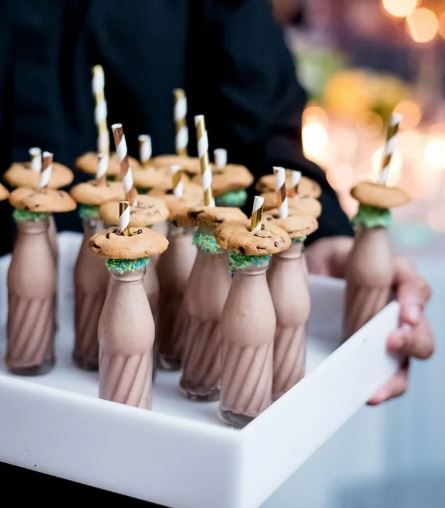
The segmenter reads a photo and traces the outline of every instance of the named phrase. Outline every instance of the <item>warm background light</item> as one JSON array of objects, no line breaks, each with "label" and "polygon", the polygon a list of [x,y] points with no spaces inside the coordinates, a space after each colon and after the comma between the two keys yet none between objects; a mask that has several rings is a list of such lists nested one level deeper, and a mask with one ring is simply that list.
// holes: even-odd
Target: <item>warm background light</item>
[{"label": "warm background light", "polygon": [[414,41],[418,43],[427,43],[434,39],[438,32],[439,26],[439,21],[435,13],[429,9],[425,8],[417,8],[412,14],[407,17],[407,25],[411,36]]},{"label": "warm background light", "polygon": [[309,159],[315,162],[321,163],[323,159],[328,143],[328,133],[327,129],[328,125],[328,117],[325,111],[321,108],[317,106],[308,106],[305,110],[303,114],[302,143],[305,156]]},{"label": "warm background light", "polygon": [[442,38],[445,39],[445,11],[441,13],[439,17],[439,33]]},{"label": "warm background light", "polygon": [[397,104],[394,111],[398,113],[402,116],[401,129],[412,129],[418,126],[420,122],[422,115],[421,109],[418,104],[413,101],[408,100],[404,100]]},{"label": "warm background light", "polygon": [[404,17],[409,16],[413,12],[417,5],[417,0],[382,0],[382,4],[385,10],[390,14],[395,17]]}]

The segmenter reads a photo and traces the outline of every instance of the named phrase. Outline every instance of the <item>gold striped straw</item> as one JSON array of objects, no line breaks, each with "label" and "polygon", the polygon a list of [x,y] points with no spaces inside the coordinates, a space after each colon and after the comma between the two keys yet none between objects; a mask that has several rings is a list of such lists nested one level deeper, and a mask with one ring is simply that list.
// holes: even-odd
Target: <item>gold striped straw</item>
[{"label": "gold striped straw", "polygon": [[131,236],[130,227],[130,219],[131,217],[130,212],[131,210],[129,201],[119,201],[119,231],[121,235],[127,236]]},{"label": "gold striped straw", "polygon": [[183,169],[178,165],[171,165],[170,167],[172,174],[173,194],[177,197],[182,197],[184,193],[184,192]]},{"label": "gold striped straw", "polygon": [[261,229],[262,221],[264,198],[260,196],[255,196],[252,211],[250,227],[250,231],[253,233]]},{"label": "gold striped straw", "polygon": [[178,88],[173,90],[174,100],[174,118],[176,130],[176,154],[182,156],[187,156],[188,136],[188,130],[186,121],[187,113],[187,100],[183,89]]},{"label": "gold striped straw", "polygon": [[227,150],[222,148],[219,148],[214,150],[213,155],[214,153],[214,170],[218,172],[222,172],[227,164]]},{"label": "gold striped straw", "polygon": [[49,152],[44,151],[42,155],[42,169],[40,175],[39,185],[39,189],[46,189],[49,184],[52,172],[53,154]]},{"label": "gold striped straw", "polygon": [[280,218],[286,218],[288,215],[288,202],[286,188],[286,170],[282,167],[273,167],[274,172],[275,176],[275,181],[277,201],[277,205],[279,212]]},{"label": "gold striped straw", "polygon": [[127,200],[129,201],[131,206],[135,205],[137,201],[137,192],[135,187],[131,168],[129,163],[126,140],[123,130],[123,124],[113,124],[112,129],[116,148],[116,152],[120,163],[120,171]]},{"label": "gold striped straw", "polygon": [[290,170],[290,183],[291,195],[294,196],[298,194],[298,190],[302,175],[300,171],[294,170]]},{"label": "gold striped straw", "polygon": [[104,89],[105,81],[103,69],[101,65],[95,65],[92,70],[93,74],[92,87],[95,100],[95,120],[98,132],[97,147],[97,152],[109,156],[109,144],[110,146],[109,134],[107,124],[107,104],[105,98]]},{"label": "gold striped straw", "polygon": [[378,183],[386,185],[388,180],[392,157],[395,149],[396,138],[401,120],[401,115],[396,113],[392,113],[389,125],[388,126],[385,146],[383,156],[381,171],[378,179]]},{"label": "gold striped straw", "polygon": [[139,155],[140,161],[144,166],[150,161],[152,154],[152,147],[151,138],[148,134],[143,134],[138,136],[139,146]]},{"label": "gold striped straw", "polygon": [[198,150],[198,154],[200,161],[202,183],[204,194],[204,205],[211,207],[215,206],[212,190],[212,170],[209,162],[208,149],[208,138],[205,126],[205,120],[203,115],[195,116],[195,122]]},{"label": "gold striped straw", "polygon": [[29,154],[31,157],[31,170],[37,173],[40,173],[42,168],[42,158],[41,149],[37,147],[33,147],[29,149]]},{"label": "gold striped straw", "polygon": [[99,185],[104,186],[106,185],[106,177],[109,161],[108,155],[102,154],[103,153],[98,153],[98,164],[96,170],[96,179]]}]

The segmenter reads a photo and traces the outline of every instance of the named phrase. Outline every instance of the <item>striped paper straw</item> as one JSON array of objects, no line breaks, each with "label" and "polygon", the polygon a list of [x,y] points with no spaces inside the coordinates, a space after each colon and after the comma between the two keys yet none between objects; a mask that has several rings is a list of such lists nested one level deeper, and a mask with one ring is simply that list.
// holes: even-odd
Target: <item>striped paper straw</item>
[{"label": "striped paper straw", "polygon": [[203,115],[195,116],[195,121],[198,149],[198,154],[200,162],[202,182],[204,193],[204,205],[211,207],[215,206],[212,190],[212,172],[208,155],[208,138],[205,126],[205,120]]},{"label": "striped paper straw", "polygon": [[277,204],[279,211],[280,218],[286,218],[288,215],[288,202],[286,188],[286,170],[282,167],[274,167],[275,180],[277,200]]},{"label": "striped paper straw", "polygon": [[99,153],[98,156],[98,163],[96,171],[96,179],[99,183],[101,185],[105,185],[106,183],[106,177],[109,161],[109,156],[105,154]]},{"label": "striped paper straw", "polygon": [[120,234],[126,236],[130,236],[130,212],[131,210],[129,201],[120,201],[119,204],[119,226],[118,226]]},{"label": "striped paper straw", "polygon": [[301,176],[302,176],[301,172],[296,170],[290,170],[290,185],[292,193],[293,196],[297,194],[298,192],[298,187],[301,180]]},{"label": "striped paper straw", "polygon": [[49,152],[44,151],[42,155],[42,169],[40,175],[39,185],[39,189],[47,189],[51,176],[52,172],[53,154]]},{"label": "striped paper straw", "polygon": [[401,115],[396,113],[392,113],[390,121],[388,127],[385,146],[384,151],[381,171],[379,176],[378,183],[386,185],[389,175],[390,168],[391,162],[395,147],[396,138],[399,127],[401,120]]},{"label": "striped paper straw", "polygon": [[173,191],[174,195],[177,197],[182,197],[184,193],[184,189],[183,172],[182,168],[178,165],[172,165],[170,168],[172,173]]},{"label": "striped paper straw", "polygon": [[175,104],[174,107],[174,118],[176,130],[176,149],[177,155],[187,156],[188,136],[188,130],[186,121],[187,111],[187,101],[184,90],[178,88],[173,91]]},{"label": "striped paper straw", "polygon": [[112,129],[116,148],[116,152],[120,163],[120,171],[127,200],[129,201],[131,205],[135,205],[137,200],[137,192],[134,186],[132,171],[129,164],[127,146],[122,124],[113,124]]},{"label": "striped paper straw", "polygon": [[42,168],[42,158],[41,149],[37,147],[33,147],[29,149],[29,154],[31,158],[31,170],[35,172],[40,173],[40,172]]},{"label": "striped paper straw", "polygon": [[253,233],[261,229],[262,221],[263,208],[264,198],[260,196],[255,196],[252,211],[250,227],[250,231]]},{"label": "striped paper straw", "polygon": [[214,150],[214,161],[215,169],[221,171],[222,171],[227,164],[227,150],[222,148],[220,148]]},{"label": "striped paper straw", "polygon": [[97,152],[109,155],[109,144],[110,146],[109,134],[107,126],[107,106],[104,91],[105,78],[103,69],[101,65],[94,65],[92,73],[93,71],[92,87],[95,100],[95,120],[98,132],[97,147]]},{"label": "striped paper straw", "polygon": [[139,154],[140,162],[144,165],[151,159],[152,153],[152,147],[151,138],[149,135],[143,134],[138,136],[139,146]]}]

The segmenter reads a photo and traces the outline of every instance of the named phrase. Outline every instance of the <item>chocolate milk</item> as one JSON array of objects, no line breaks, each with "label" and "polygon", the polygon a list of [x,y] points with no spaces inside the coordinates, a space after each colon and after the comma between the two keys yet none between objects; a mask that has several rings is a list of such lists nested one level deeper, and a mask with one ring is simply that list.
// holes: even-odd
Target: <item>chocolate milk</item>
[{"label": "chocolate milk", "polygon": [[17,223],[19,232],[14,247],[11,262],[8,273],[8,310],[6,363],[11,373],[25,375],[35,375],[47,373],[54,364],[54,337],[56,282],[56,267],[48,236],[49,220],[47,218],[33,221],[21,221]]},{"label": "chocolate milk", "polygon": [[58,261],[58,250],[57,235],[57,231],[54,216],[53,214],[49,214],[48,220],[49,220],[48,236],[51,249],[55,260],[56,265],[57,267]]},{"label": "chocolate milk", "polygon": [[237,427],[243,427],[270,405],[272,400],[273,364],[273,352],[276,321],[273,304],[266,278],[267,264],[260,266],[252,266],[236,271],[224,309],[221,324],[223,335],[222,358],[221,396],[219,412],[221,418],[225,423]]},{"label": "chocolate milk", "polygon": [[307,283],[307,274],[304,261],[303,250],[303,243],[293,243],[289,249],[273,256],[270,265],[267,277],[277,320],[274,343],[273,380],[272,399],[276,400],[304,377],[306,342],[305,332],[310,310],[310,301]]},{"label": "chocolate milk", "polygon": [[98,370],[98,342],[97,331],[98,323],[106,295],[109,276],[104,261],[91,253],[87,245],[89,238],[104,227],[100,219],[84,218],[83,223],[84,235],[77,259],[74,272],[75,306],[75,342],[73,356],[76,365],[85,370]]},{"label": "chocolate milk", "polygon": [[143,283],[145,268],[121,274],[110,270],[110,282],[107,294],[98,325],[99,349],[99,398],[147,409],[151,408],[152,368],[153,360],[154,322]]},{"label": "chocolate milk", "polygon": [[220,349],[222,337],[220,322],[223,309],[231,284],[231,279],[228,267],[227,254],[223,252],[210,254],[198,249],[197,257],[190,276],[184,295],[184,307],[186,314],[187,335],[182,358],[183,373],[180,383],[183,392],[189,399],[204,401],[218,400],[220,391],[221,355]]},{"label": "chocolate milk", "polygon": [[160,282],[160,295],[158,327],[157,335],[159,342],[158,363],[159,367],[165,370],[179,370],[181,363],[181,356],[184,344],[184,334],[180,329],[185,327],[182,303],[184,291],[196,257],[197,248],[192,242],[193,228],[179,228],[170,224],[168,236],[169,247],[161,257],[157,268]]},{"label": "chocolate milk", "polygon": [[382,227],[374,228],[361,227],[358,232],[346,265],[345,273],[346,285],[346,297],[344,315],[344,337],[348,338],[368,321],[388,303],[391,293],[391,287],[394,276],[394,261],[387,229]]},{"label": "chocolate milk", "polygon": [[144,277],[143,282],[145,289],[150,305],[151,311],[155,324],[157,324],[158,318],[159,296],[159,281],[156,266],[156,262],[154,258],[150,258],[150,263],[146,266],[146,273]]}]

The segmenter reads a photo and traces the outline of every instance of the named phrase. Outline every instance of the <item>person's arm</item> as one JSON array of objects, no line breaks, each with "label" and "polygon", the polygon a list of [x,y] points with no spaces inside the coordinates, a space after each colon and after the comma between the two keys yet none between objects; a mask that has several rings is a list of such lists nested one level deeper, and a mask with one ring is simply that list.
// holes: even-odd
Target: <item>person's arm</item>
[{"label": "person's arm", "polygon": [[323,190],[322,202],[324,211],[320,219],[319,233],[314,238],[339,234],[352,235],[352,228],[322,170],[304,157],[301,142],[301,117],[306,101],[306,95],[297,81],[295,65],[283,39],[283,33],[273,17],[270,3],[265,0],[216,0],[198,3],[192,17],[194,24],[192,30],[199,24],[200,34],[195,36],[192,51],[189,80],[192,84],[193,94],[191,100],[196,112],[201,111],[207,115],[210,143],[213,147],[220,145],[229,148],[229,160],[245,163],[258,176],[271,172],[273,165],[296,169],[320,183]]}]

